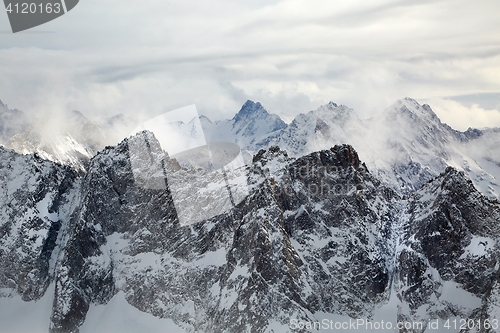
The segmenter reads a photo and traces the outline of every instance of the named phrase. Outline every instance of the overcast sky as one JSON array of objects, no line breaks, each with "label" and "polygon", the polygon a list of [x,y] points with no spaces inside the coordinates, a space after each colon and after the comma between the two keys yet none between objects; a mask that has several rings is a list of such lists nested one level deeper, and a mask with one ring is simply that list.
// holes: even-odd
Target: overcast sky
[{"label": "overcast sky", "polygon": [[408,96],[430,105],[444,121],[456,128],[500,126],[500,0],[404,1],[376,0],[321,1],[317,0],[213,0],[209,1],[165,0],[132,1],[124,0],[82,0],[71,12],[47,24],[16,34],[11,33],[6,12],[0,14],[0,99],[12,107],[35,113],[76,109],[89,116],[122,113],[138,117],[150,117],[185,105],[196,104],[199,112],[213,119],[231,118],[247,99],[261,102],[268,111],[279,114],[288,122],[299,112],[306,112],[330,101],[350,106],[363,118],[375,115],[399,99]]}]

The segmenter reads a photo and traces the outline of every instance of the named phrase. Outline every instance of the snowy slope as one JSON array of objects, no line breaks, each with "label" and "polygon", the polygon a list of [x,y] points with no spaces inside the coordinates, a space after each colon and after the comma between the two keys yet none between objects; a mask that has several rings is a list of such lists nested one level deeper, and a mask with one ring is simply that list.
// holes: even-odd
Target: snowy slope
[{"label": "snowy slope", "polygon": [[[135,331],[154,332],[163,329],[175,332],[306,332],[311,330],[290,328],[291,321],[316,322],[325,319],[339,321],[361,318],[383,321],[445,319],[459,317],[480,320],[499,318],[500,300],[498,277],[500,254],[499,203],[482,196],[464,174],[450,168],[405,199],[380,182],[361,160],[351,145],[341,145],[295,158],[276,147],[259,151],[245,170],[247,181],[233,184],[251,189],[239,204],[212,218],[186,225],[180,223],[171,190],[164,187],[144,186],[164,179],[164,171],[168,170],[188,187],[193,185],[196,193],[211,187],[218,176],[208,170],[183,168],[164,154],[152,133],[143,132],[99,153],[91,160],[87,173],[80,179],[69,168],[1,148],[0,175],[4,181],[0,198],[0,306],[34,313],[32,322],[47,328],[41,304],[51,304],[50,319],[51,333]],[[133,155],[132,147],[144,137],[148,137],[150,159]],[[29,325],[13,315],[9,318],[2,317],[4,327],[21,330]],[[193,213],[210,208],[201,200],[192,200]],[[146,177],[138,178],[134,173],[139,167]],[[192,175],[197,175],[197,184],[190,184]]]},{"label": "snowy slope", "polygon": [[[212,121],[205,116],[181,123],[175,125],[188,137],[197,131],[196,125],[201,123],[205,142],[231,142],[239,145],[246,162],[262,148],[268,148],[276,145],[285,150],[292,156],[299,157],[318,150],[327,149],[337,144],[349,143],[356,149],[371,171],[387,185],[402,194],[409,194],[421,187],[424,183],[440,174],[448,165],[464,171],[482,193],[495,198],[500,198],[500,129],[470,129],[465,132],[456,131],[441,121],[428,105],[421,105],[413,99],[406,98],[398,101],[379,114],[367,120],[359,119],[354,110],[331,102],[305,114],[299,114],[290,124],[286,124],[276,115],[271,114],[259,103],[247,101],[232,119]],[[106,145],[115,144],[133,127],[134,121],[122,115],[109,118],[100,125],[90,122],[80,112],[74,111],[67,114],[64,121],[58,120],[55,130],[50,125],[55,122],[48,121],[45,127],[38,124],[26,130],[10,121],[5,122],[3,134],[24,130],[12,138],[6,145],[22,153],[37,152],[41,157],[70,165],[84,173],[90,158]],[[0,117],[12,118],[15,112],[18,119],[23,119],[21,110],[8,110],[2,103]]]},{"label": "snowy slope", "polygon": [[40,300],[29,302],[23,301],[19,295],[14,295],[10,297],[0,298],[0,314],[1,332],[16,333],[24,333],[28,332],[33,333],[47,333],[50,325],[50,317],[52,309],[52,304],[54,292],[54,287],[52,284]]},{"label": "snowy slope", "polygon": [[439,176],[424,186],[409,198],[396,249],[397,270],[399,274],[395,275],[394,287],[401,301],[398,316],[400,320],[417,321],[425,321],[438,318],[443,319],[456,317],[463,320],[483,321],[487,319],[491,322],[500,320],[500,313],[498,305],[498,280],[500,237],[500,206],[498,201],[489,200],[476,191],[471,181],[465,178],[464,173],[449,167]]},{"label": "snowy slope", "polygon": [[461,161],[460,169],[465,171],[468,177],[472,179],[475,185],[481,192],[493,197],[500,198],[500,128],[477,130],[478,136],[463,143],[459,148],[462,153],[460,163]]},{"label": "snowy slope", "polygon": [[237,114],[231,119],[212,122],[206,117],[201,117],[203,128],[207,142],[233,142],[245,148],[254,150],[258,141],[266,141],[286,126],[279,116],[268,113],[259,102],[255,103],[249,100],[245,103]]},{"label": "snowy slope", "polygon": [[96,153],[107,145],[116,144],[126,136],[135,125],[132,120],[122,115],[117,115],[106,120],[101,124],[91,121],[78,111],[72,111],[50,118],[33,120],[29,126],[15,132],[3,145],[23,154],[37,153],[42,158],[70,166],[80,172],[85,172],[90,160]]},{"label": "snowy slope", "polygon": [[[384,111],[381,117],[369,120],[368,125],[371,130],[369,137],[374,154],[366,152],[366,146],[361,149],[360,155],[365,158],[369,167],[384,181],[402,193],[409,193],[418,189],[426,182],[441,173],[448,165],[464,171],[474,182],[477,187],[486,195],[499,198],[500,193],[500,178],[494,177],[500,172],[500,168],[488,168],[490,172],[485,169],[486,163],[478,164],[476,156],[490,156],[495,152],[489,150],[499,143],[500,135],[489,135],[490,144],[486,145],[482,138],[471,138],[441,122],[437,116],[428,105],[420,105],[414,100],[407,98],[399,101]],[[485,186],[485,182],[491,187]]]},{"label": "snowy slope", "polygon": [[21,134],[17,134],[7,142],[6,147],[13,149],[20,153],[25,154],[35,153],[42,158],[63,164],[69,165],[79,171],[83,172],[88,162],[95,153],[95,151],[74,139],[69,133],[63,134],[50,134],[42,135],[36,131],[30,130]]},{"label": "snowy slope", "polygon": [[429,180],[440,174],[448,165],[464,171],[471,178],[478,189],[488,196],[500,198],[500,165],[499,161],[500,133],[498,129],[473,130],[463,133],[455,130],[441,121],[428,105],[421,105],[413,99],[406,98],[398,101],[376,117],[361,121],[352,109],[345,106],[338,106],[332,102],[306,114],[300,114],[296,118],[269,141],[261,141],[252,147],[263,147],[275,145],[288,151],[291,156],[298,157],[320,149],[326,149],[335,145],[345,143],[352,144],[373,173],[386,184],[398,192],[404,194],[412,193]]},{"label": "snowy slope", "polygon": [[365,136],[368,129],[358,117],[353,110],[345,106],[330,102],[330,103],[306,114],[299,114],[286,128],[282,130],[278,138],[271,140],[270,145],[276,145],[295,156],[300,156],[311,152],[331,148],[334,144],[350,143],[355,149],[359,149],[366,144]]},{"label": "snowy slope", "polygon": [[[150,333],[163,333],[167,332],[176,333],[182,333],[186,331],[171,321],[173,320],[159,318],[147,313],[140,311],[128,303],[125,298],[123,292],[119,292],[105,305],[92,305],[89,310],[85,322],[80,329],[80,333],[109,333],[113,332],[128,333],[135,333],[139,332]],[[47,330],[41,330],[41,332],[47,333]]]},{"label": "snowy slope", "polygon": [[76,177],[75,172],[68,167],[61,166],[32,155],[21,155],[11,150],[0,147],[0,295],[10,295],[14,292],[22,296],[24,300],[37,300],[43,295],[53,277],[58,254],[61,249],[62,239],[57,235],[62,235],[65,230],[64,223],[68,221],[74,207]]}]

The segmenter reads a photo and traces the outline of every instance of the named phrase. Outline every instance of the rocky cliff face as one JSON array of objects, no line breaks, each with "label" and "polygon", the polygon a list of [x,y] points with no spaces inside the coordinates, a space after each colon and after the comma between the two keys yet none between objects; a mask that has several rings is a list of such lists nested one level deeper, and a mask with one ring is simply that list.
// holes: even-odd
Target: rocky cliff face
[{"label": "rocky cliff face", "polygon": [[458,317],[462,319],[478,321],[500,319],[498,300],[499,265],[500,207],[498,201],[489,200],[478,193],[470,180],[466,179],[464,173],[448,167],[440,176],[425,185],[409,199],[405,209],[407,219],[403,221],[396,251],[397,271],[395,278],[395,286],[403,305],[399,314],[401,319],[426,321],[432,318],[441,318]]},{"label": "rocky cliff face", "polygon": [[261,104],[248,100],[231,120],[221,120],[213,122],[205,117],[201,117],[201,121],[207,142],[223,141],[236,143],[242,147],[246,147],[253,150],[263,146],[265,141],[267,145],[272,138],[279,134],[286,126],[285,122],[277,115],[268,113]]},{"label": "rocky cliff face", "polygon": [[67,222],[74,209],[77,201],[79,182],[74,171],[68,167],[55,164],[49,161],[43,160],[35,155],[21,155],[13,151],[0,147],[0,293],[3,297],[16,293],[22,296],[23,300],[30,301],[39,299],[45,292],[49,284],[54,279],[54,272],[68,226]]},{"label": "rocky cliff face", "polygon": [[[83,321],[90,303],[105,303],[118,291],[123,291],[131,305],[157,316],[172,318],[188,329],[202,332],[243,331],[262,332],[273,318],[284,324],[294,313],[303,316],[319,311],[356,315],[368,313],[387,296],[386,291],[389,279],[389,270],[384,259],[391,254],[382,236],[390,234],[391,206],[397,196],[372,178],[350,147],[344,146],[314,154],[295,161],[287,160],[282,151],[275,149],[263,153],[248,172],[253,192],[232,211],[194,225],[182,226],[177,220],[171,195],[168,190],[146,189],[135,183],[127,147],[133,138],[112,149],[107,149],[92,160],[91,168],[82,185],[82,193],[87,193],[74,216],[72,236],[68,242],[56,279],[56,296],[53,318],[53,332],[74,331]],[[268,168],[272,163],[278,163],[280,167]]]},{"label": "rocky cliff face", "polygon": [[[288,151],[290,155],[299,156],[315,151],[328,148],[336,144],[349,143],[353,146],[377,178],[400,194],[409,194],[419,189],[423,184],[437,176],[449,165],[465,172],[483,194],[497,199],[500,195],[500,174],[499,161],[500,133],[497,129],[475,130],[460,132],[441,122],[429,105],[422,105],[410,98],[403,98],[372,118],[361,121],[352,109],[332,102],[306,114],[300,114],[271,140],[271,145],[276,144]],[[265,147],[269,140],[264,140],[260,144]]]},{"label": "rocky cliff face", "polygon": [[[261,149],[278,146],[294,157],[300,157],[316,151],[327,149],[337,144],[351,144],[374,175],[387,186],[404,196],[413,193],[428,181],[438,176],[448,165],[465,172],[480,192],[492,198],[500,198],[500,130],[496,128],[479,130],[475,129],[460,132],[443,123],[428,104],[421,105],[411,98],[403,98],[370,119],[360,119],[350,107],[331,102],[307,113],[297,115],[291,123],[287,124],[277,115],[269,113],[259,102],[247,101],[232,119],[212,121],[203,116],[173,125],[174,131],[203,142],[230,142],[238,144],[243,150],[243,157],[248,160]],[[107,145],[115,144],[135,129],[137,122],[121,114],[97,123],[90,121],[77,111],[60,114],[42,121],[28,120],[22,111],[9,109],[0,102],[0,143],[21,153],[37,153],[42,158],[69,165],[85,174],[90,158]],[[168,140],[162,141],[164,131],[157,129],[157,134],[164,147],[168,152]],[[159,125],[156,118],[151,123]]]},{"label": "rocky cliff face", "polygon": [[[91,161],[86,175],[80,179],[68,168],[30,156],[23,156],[1,149],[0,175],[7,181],[0,204],[1,220],[0,285],[3,295],[19,293],[27,300],[39,300],[51,282],[55,284],[50,332],[78,332],[91,306],[107,303],[120,292],[133,307],[158,317],[170,318],[183,330],[190,332],[289,332],[290,320],[317,321],[323,318],[376,318],[381,308],[388,308],[395,320],[427,320],[438,317],[498,318],[498,239],[499,203],[484,198],[460,172],[449,169],[410,197],[402,198],[374,177],[350,145],[340,145],[295,159],[276,147],[260,151],[244,170],[246,182],[230,185],[248,188],[248,195],[231,209],[209,219],[188,225],[180,223],[175,210],[175,202],[166,174],[189,185],[194,174],[199,182],[192,188],[199,193],[222,180],[208,170],[184,168],[163,153],[151,134],[141,133],[97,154]],[[148,138],[148,159],[137,161],[131,149],[145,134]],[[204,209],[203,202],[193,201],[193,210]],[[136,168],[148,177],[137,178]],[[469,298],[449,297],[457,292]]]}]

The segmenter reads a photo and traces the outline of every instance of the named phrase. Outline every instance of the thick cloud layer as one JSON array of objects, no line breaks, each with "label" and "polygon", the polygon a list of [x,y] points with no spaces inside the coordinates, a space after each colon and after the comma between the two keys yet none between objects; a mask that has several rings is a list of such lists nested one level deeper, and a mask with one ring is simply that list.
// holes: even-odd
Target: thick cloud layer
[{"label": "thick cloud layer", "polygon": [[[215,0],[208,2],[185,0],[139,2],[110,0],[85,0],[66,15],[45,25],[17,34],[10,33],[6,14],[0,16],[0,98],[10,106],[37,113],[76,109],[90,115],[125,113],[136,117],[149,117],[185,105],[196,104],[200,113],[216,119],[231,117],[246,99],[258,100],[271,111],[289,120],[299,112],[305,112],[331,100],[351,106],[363,117],[369,117],[405,95],[431,104],[439,115],[455,127],[463,129],[469,126],[500,126],[499,106],[487,104],[492,94],[500,92],[500,22],[497,14],[500,10],[500,1],[490,0],[473,2],[466,0],[442,1],[397,1],[391,0],[363,1],[309,1],[301,0],[271,1]],[[477,96],[471,101],[462,97]]]}]

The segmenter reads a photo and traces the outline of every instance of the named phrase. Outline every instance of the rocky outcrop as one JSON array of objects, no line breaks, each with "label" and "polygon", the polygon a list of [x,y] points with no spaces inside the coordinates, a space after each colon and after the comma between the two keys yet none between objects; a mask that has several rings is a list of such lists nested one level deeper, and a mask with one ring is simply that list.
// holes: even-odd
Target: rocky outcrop
[{"label": "rocky outcrop", "polygon": [[[500,232],[500,207],[497,202],[480,195],[471,182],[464,177],[464,173],[449,167],[445,172],[425,185],[409,199],[406,210],[407,218],[402,225],[397,254],[397,274],[395,278],[398,295],[409,307],[400,313],[400,319],[418,321],[441,318],[458,317],[464,320],[472,320],[476,323],[494,319],[499,320],[497,287],[499,276],[500,250],[499,246]],[[463,302],[456,302],[457,297],[462,298]],[[476,325],[468,331],[475,331]],[[490,331],[483,328],[480,332]]]},{"label": "rocky outcrop", "polygon": [[58,261],[59,254],[64,245],[64,236],[68,230],[66,222],[74,209],[73,204],[77,196],[78,181],[75,172],[68,167],[60,165],[41,159],[35,155],[21,155],[11,150],[0,147],[0,285],[0,296],[8,296],[12,293],[17,293],[26,301],[38,300],[45,292],[49,284],[54,279],[54,271]]},{"label": "rocky outcrop", "polygon": [[[0,175],[7,181],[2,188],[0,238],[1,290],[22,294],[25,300],[37,300],[51,283],[56,283],[50,332],[78,332],[92,304],[106,304],[120,291],[128,303],[140,310],[162,318],[169,318],[188,332],[281,332],[290,331],[290,320],[317,321],[331,314],[340,318],[375,318],[379,308],[390,306],[395,319],[427,322],[434,318],[444,319],[458,316],[475,319],[497,318],[499,311],[499,204],[482,196],[462,173],[450,168],[409,197],[402,198],[374,177],[350,145],[339,145],[294,159],[277,147],[259,151],[252,163],[243,169],[246,181],[230,185],[237,194],[237,186],[245,187],[248,194],[231,209],[209,219],[186,225],[179,222],[173,195],[169,186],[170,177],[186,184],[186,191],[200,193],[227,179],[209,170],[183,167],[164,154],[151,133],[143,132],[113,147],[107,147],[90,161],[87,175],[80,179],[71,169],[30,156],[24,156],[1,149]],[[145,156],[135,156],[130,148],[146,137]],[[203,202],[193,200],[192,211],[204,209]],[[449,296],[458,293],[463,299]]]}]

